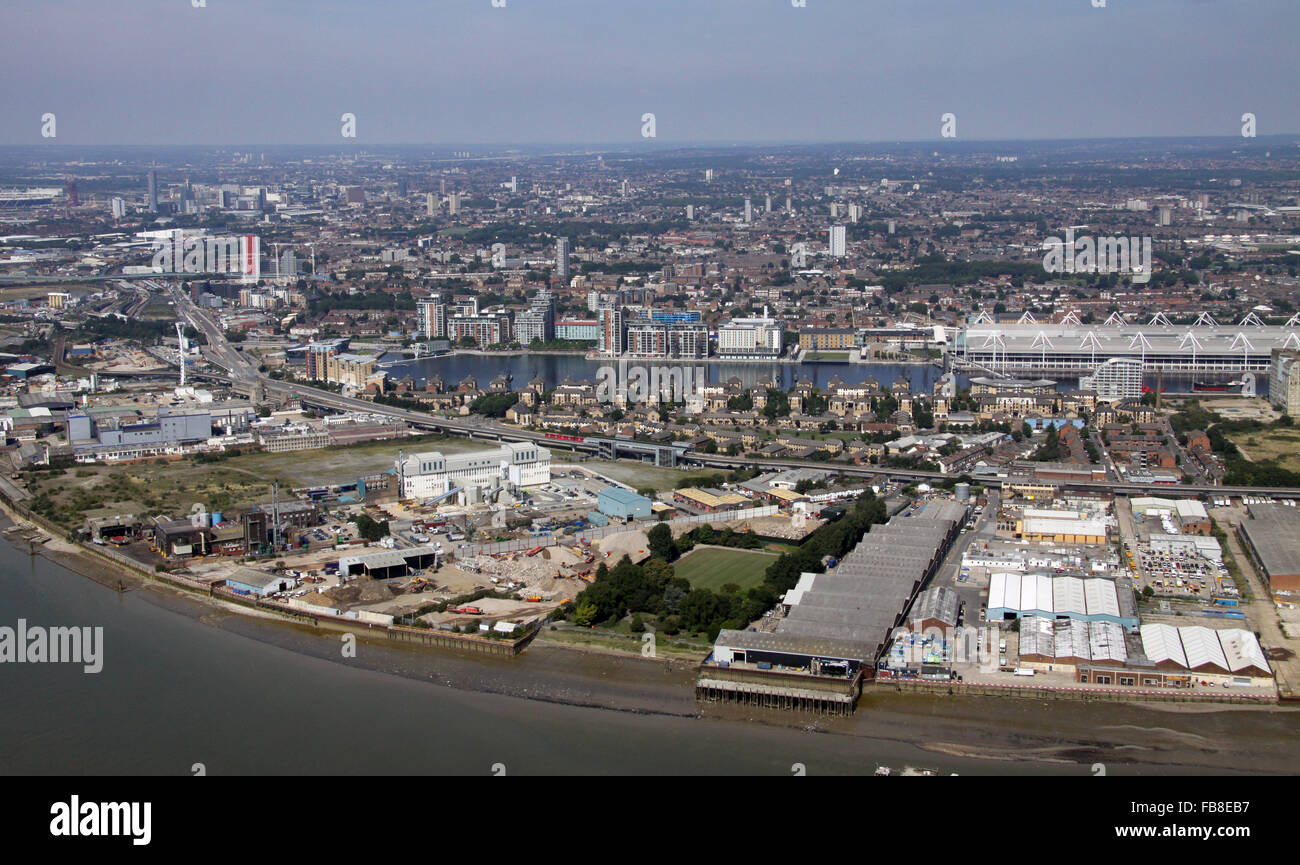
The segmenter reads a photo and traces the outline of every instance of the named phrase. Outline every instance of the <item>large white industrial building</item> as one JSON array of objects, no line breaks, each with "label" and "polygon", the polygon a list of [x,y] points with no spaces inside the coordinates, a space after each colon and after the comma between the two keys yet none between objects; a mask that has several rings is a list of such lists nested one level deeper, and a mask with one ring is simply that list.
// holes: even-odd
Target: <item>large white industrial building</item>
[{"label": "large white industrial building", "polygon": [[550,451],[533,443],[518,443],[510,442],[491,450],[449,455],[434,451],[399,456],[396,465],[401,497],[405,499],[421,499],[438,498],[459,490],[459,503],[468,504],[489,498],[499,489],[511,490],[547,484],[550,480]]},{"label": "large white industrial building", "polygon": [[994,573],[989,578],[988,621],[1001,622],[1026,616],[1035,616],[1051,620],[1074,619],[1085,621],[1106,621],[1131,629],[1137,628],[1139,623],[1130,583],[1100,578],[1084,578],[1038,574]]},{"label": "large white industrial building", "polygon": [[1272,685],[1273,673],[1266,656],[1255,634],[1245,629],[1213,629],[1202,626],[1175,626],[1157,623],[1143,624],[1140,631],[1143,652],[1152,666],[1191,671],[1195,678],[1211,684],[1229,683],[1242,686],[1268,687]]},{"label": "large white industrial building", "polygon": [[[1273,349],[1300,348],[1300,315],[1283,325],[1267,325],[1251,313],[1238,324],[1220,324],[1204,314],[1192,325],[1175,325],[1160,313],[1147,323],[1131,323],[1113,315],[1105,324],[1083,325],[1073,315],[1058,323],[1037,323],[1025,318],[1016,323],[974,322],[958,332],[951,351],[956,367],[1002,373],[1060,375],[1066,374],[1093,375],[1110,358],[1137,359],[1145,372],[1196,373],[1267,373]],[[1123,370],[1111,370],[1104,375],[1124,380]]]}]

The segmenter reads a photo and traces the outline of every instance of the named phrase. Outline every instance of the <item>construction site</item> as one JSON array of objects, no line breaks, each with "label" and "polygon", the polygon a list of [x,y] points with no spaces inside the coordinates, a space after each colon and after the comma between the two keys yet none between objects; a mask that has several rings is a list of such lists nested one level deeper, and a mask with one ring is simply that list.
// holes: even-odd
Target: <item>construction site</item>
[{"label": "construction site", "polygon": [[[650,557],[648,530],[662,520],[677,538],[706,523],[720,532],[755,533],[774,549],[800,541],[824,522],[803,507],[785,511],[755,499],[754,506],[710,514],[683,514],[661,502],[645,503],[646,517],[624,516],[621,507],[638,507],[635,495],[616,482],[588,470],[565,466],[546,484],[529,490],[508,503],[486,501],[458,506],[448,497],[420,502],[397,498],[393,489],[371,484],[363,498],[326,491],[309,515],[304,503],[282,506],[273,523],[292,512],[302,522],[267,541],[275,556],[244,559],[220,555],[199,555],[179,560],[166,552],[189,549],[190,535],[204,530],[179,521],[157,526],[145,545],[175,573],[206,587],[213,594],[316,617],[333,617],[393,629],[414,629],[498,641],[530,633],[593,582],[602,563],[612,567],[626,557],[636,564]],[[731,556],[757,556],[764,565],[773,552],[718,551]],[[383,526],[384,536],[367,541],[361,527]]]}]

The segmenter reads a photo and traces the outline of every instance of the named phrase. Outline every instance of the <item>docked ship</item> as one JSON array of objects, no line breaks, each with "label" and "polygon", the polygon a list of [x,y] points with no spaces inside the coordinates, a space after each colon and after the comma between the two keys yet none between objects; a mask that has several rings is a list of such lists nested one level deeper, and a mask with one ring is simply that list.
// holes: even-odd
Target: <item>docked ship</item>
[{"label": "docked ship", "polygon": [[1194,393],[1239,393],[1243,383],[1240,379],[1227,382],[1194,381],[1192,389]]}]

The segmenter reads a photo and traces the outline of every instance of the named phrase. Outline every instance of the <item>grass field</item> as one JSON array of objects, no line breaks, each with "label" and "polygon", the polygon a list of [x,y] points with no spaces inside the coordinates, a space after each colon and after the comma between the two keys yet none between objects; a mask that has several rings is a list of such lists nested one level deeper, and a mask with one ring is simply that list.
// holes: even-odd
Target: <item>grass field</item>
[{"label": "grass field", "polygon": [[686,579],[696,588],[706,588],[716,592],[725,584],[734,583],[744,590],[761,584],[767,567],[778,558],[774,554],[744,550],[707,547],[694,550],[673,564],[676,575]]},{"label": "grass field", "polygon": [[280,453],[259,452],[239,455],[217,462],[201,463],[192,458],[169,462],[160,460],[125,466],[80,466],[62,471],[30,473],[25,477],[33,494],[41,494],[55,506],[45,511],[46,516],[70,528],[81,525],[83,512],[125,502],[144,507],[142,513],[184,517],[197,502],[216,512],[270,501],[272,481],[279,481],[282,496],[288,496],[291,488],[350,482],[361,476],[392,470],[399,448],[407,451],[434,450],[455,453],[491,446],[466,439],[429,436],[304,451]]},{"label": "grass field", "polygon": [[[67,527],[82,525],[81,512],[126,502],[148,514],[164,513],[176,517],[189,513],[193,503],[203,503],[209,510],[224,511],[270,500],[272,481],[279,481],[282,496],[290,489],[350,482],[361,476],[392,471],[397,453],[435,450],[450,454],[491,448],[493,443],[434,435],[285,453],[256,452],[239,455],[217,462],[199,463],[193,457],[173,462],[154,461],[128,466],[80,466],[61,472],[36,473],[26,477],[34,494],[42,493],[54,506],[46,515]],[[584,465],[626,483],[670,490],[684,473],[636,462],[589,460]],[[554,453],[555,462],[567,462],[564,451]]]},{"label": "grass field", "polygon": [[[684,470],[657,467],[652,464],[627,460],[614,461],[590,459],[580,464],[585,467],[638,489],[643,488],[654,488],[660,491],[671,491],[674,487],[687,474]],[[556,449],[552,453],[552,463],[566,463],[575,461],[569,452]]]},{"label": "grass field", "polygon": [[456,437],[423,436],[296,452],[251,454],[230,461],[234,466],[289,477],[294,486],[311,486],[355,480],[359,476],[392,470],[399,450],[409,453],[423,451],[438,451],[448,454],[490,449],[494,443]]},{"label": "grass field", "polygon": [[1279,467],[1294,471],[1300,471],[1300,429],[1282,429],[1274,428],[1254,432],[1234,433],[1231,439],[1245,457],[1256,462],[1277,459]]}]

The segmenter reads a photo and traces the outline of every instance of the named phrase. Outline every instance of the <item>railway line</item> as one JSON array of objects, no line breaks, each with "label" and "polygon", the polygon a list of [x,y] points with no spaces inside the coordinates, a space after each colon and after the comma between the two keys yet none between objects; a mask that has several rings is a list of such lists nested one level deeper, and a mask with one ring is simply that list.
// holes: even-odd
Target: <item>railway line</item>
[{"label": "railway line", "polygon": [[[267,393],[293,398],[321,408],[377,414],[406,422],[415,428],[493,441],[528,441],[590,454],[616,453],[621,440],[602,437],[564,437],[497,425],[487,421],[439,418],[423,413],[350,397],[298,383],[287,383],[257,373],[239,353],[233,349],[211,319],[191,307],[188,299],[181,292],[174,292],[179,307],[191,323],[206,333],[209,343],[208,359],[227,370],[230,375],[215,377],[235,385],[260,384]],[[681,465],[732,469],[757,465],[774,469],[812,469],[837,472],[841,475],[907,483],[940,483],[953,476],[937,472],[800,460],[743,456],[734,457],[685,451],[681,457]],[[1158,494],[1162,496],[1195,497],[1204,494],[1225,496],[1260,495],[1300,499],[1300,488],[1248,487],[1195,484],[1143,484],[1124,482],[1071,482],[1066,485],[1069,489],[1112,492],[1127,495]],[[1001,480],[989,479],[985,483],[1001,485]]]}]

